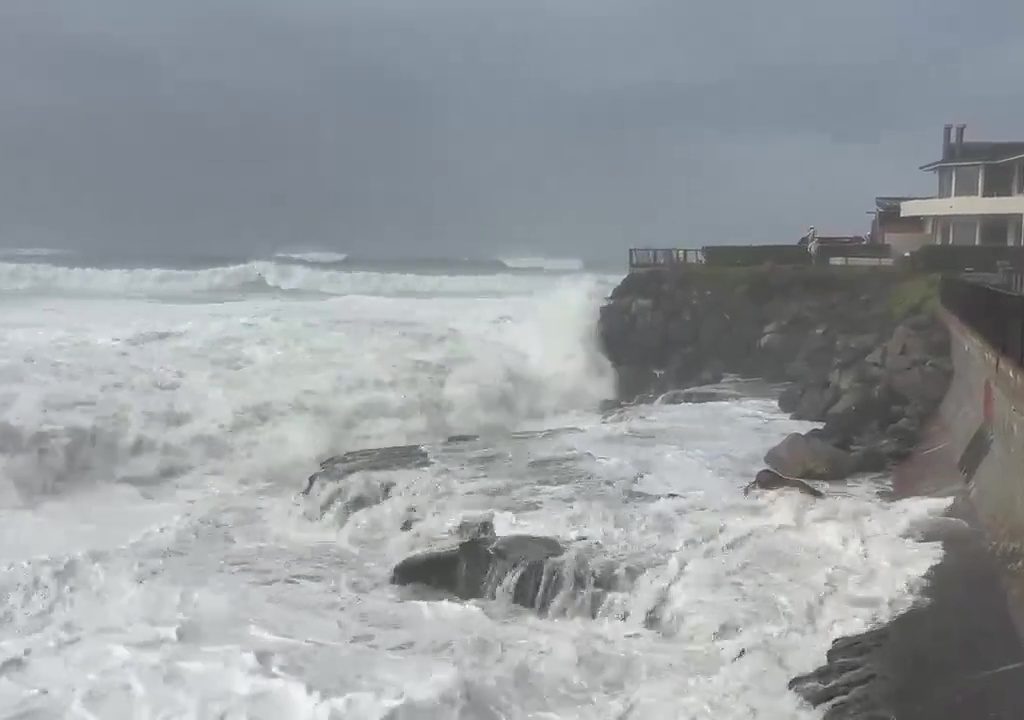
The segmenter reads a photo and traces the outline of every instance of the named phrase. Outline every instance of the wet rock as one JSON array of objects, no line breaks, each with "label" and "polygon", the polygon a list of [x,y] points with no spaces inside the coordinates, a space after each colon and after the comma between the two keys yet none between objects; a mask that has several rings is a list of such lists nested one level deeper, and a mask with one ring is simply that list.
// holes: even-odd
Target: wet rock
[{"label": "wet rock", "polygon": [[765,454],[765,463],[773,470],[782,476],[815,480],[838,480],[847,477],[853,470],[853,462],[849,453],[842,451],[815,437],[793,433]]},{"label": "wet rock", "polygon": [[409,445],[368,449],[353,451],[329,458],[321,463],[320,470],[309,477],[307,486],[302,494],[309,494],[314,485],[320,482],[339,481],[357,472],[422,468],[430,465],[430,459],[424,448],[418,445]]},{"label": "wet rock", "polygon": [[657,404],[671,405],[680,404],[700,404],[714,402],[724,402],[738,400],[741,396],[738,392],[720,388],[692,388],[690,389],[669,391],[658,398]]},{"label": "wet rock", "polygon": [[780,394],[778,402],[781,412],[790,413],[795,412],[801,400],[804,389],[799,385],[795,384],[791,384]]},{"label": "wet rock", "polygon": [[816,498],[825,497],[823,493],[812,486],[808,483],[798,479],[785,477],[774,471],[767,469],[763,469],[757,473],[754,480],[743,490],[745,495],[754,489],[769,490],[777,490],[787,488],[793,489]]},{"label": "wet rock", "polygon": [[489,540],[470,540],[452,548],[424,552],[402,560],[393,570],[391,582],[398,585],[420,584],[449,592],[464,600],[482,597],[484,582],[492,561],[488,548]]},{"label": "wet rock", "polygon": [[854,451],[852,457],[854,472],[861,473],[878,473],[884,471],[888,466],[888,457],[882,448],[878,445],[873,444],[866,447]]},{"label": "wet rock", "polygon": [[565,554],[565,548],[554,538],[523,535],[499,537],[487,536],[488,523],[474,525],[483,536],[462,542],[454,547],[421,553],[402,560],[393,570],[392,583],[398,585],[420,584],[451,593],[462,599],[494,598],[503,585],[510,584],[511,601],[524,607],[545,611],[565,583],[563,563],[555,562]]},{"label": "wet rock", "polygon": [[823,384],[805,388],[793,413],[795,419],[814,421],[823,421],[826,411],[838,400],[838,391],[833,387],[827,384]]},{"label": "wet rock", "polygon": [[339,520],[343,521],[359,511],[378,504],[390,498],[395,482],[387,477],[357,475],[366,472],[419,468],[430,465],[429,456],[421,446],[396,446],[354,451],[325,460],[318,471],[309,477],[306,486],[301,494],[305,501],[304,513],[311,519],[321,519],[329,512],[335,512]]},{"label": "wet rock", "polygon": [[461,541],[476,540],[493,540],[497,538],[493,522],[493,513],[488,513],[480,516],[470,517],[461,519],[455,530],[455,534]]},{"label": "wet rock", "polygon": [[631,402],[642,395],[650,391],[658,378],[654,368],[638,366],[621,366],[616,369],[617,380],[616,387],[617,397],[625,402]]}]

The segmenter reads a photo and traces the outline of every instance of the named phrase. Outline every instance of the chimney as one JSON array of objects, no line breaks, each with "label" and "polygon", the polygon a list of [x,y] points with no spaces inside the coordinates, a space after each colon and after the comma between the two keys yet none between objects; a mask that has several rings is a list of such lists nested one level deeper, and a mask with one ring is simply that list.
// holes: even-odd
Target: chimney
[{"label": "chimney", "polygon": [[961,153],[964,140],[966,125],[964,124],[959,124],[956,126],[955,145],[955,153],[958,157]]},{"label": "chimney", "polygon": [[946,124],[943,129],[942,160],[948,160],[951,156],[952,138],[953,124]]}]

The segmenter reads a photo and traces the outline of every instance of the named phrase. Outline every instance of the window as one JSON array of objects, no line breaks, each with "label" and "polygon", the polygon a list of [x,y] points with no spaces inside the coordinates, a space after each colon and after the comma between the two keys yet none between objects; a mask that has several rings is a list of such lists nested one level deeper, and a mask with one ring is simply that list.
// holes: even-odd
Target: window
[{"label": "window", "polygon": [[988,197],[1002,197],[1009,196],[1013,193],[1014,175],[1014,166],[1011,164],[1004,163],[990,165],[985,168],[983,194]]},{"label": "window", "polygon": [[980,221],[980,244],[987,246],[1006,246],[1008,243],[1008,239],[1010,231],[1010,223],[1008,218],[1004,216],[1003,217],[985,218]]},{"label": "window", "polygon": [[953,245],[976,245],[977,221],[973,220],[952,220],[951,241]]},{"label": "window", "polygon": [[954,195],[958,196],[974,196],[979,195],[980,166],[965,166],[956,168],[955,173]]},{"label": "window", "polygon": [[952,184],[953,172],[951,168],[940,168],[938,172],[939,189],[938,194],[939,197],[950,197],[952,194]]},{"label": "window", "polygon": [[945,220],[936,220],[937,228],[936,226],[937,234],[937,242],[941,245],[951,245],[951,226],[949,221]]}]

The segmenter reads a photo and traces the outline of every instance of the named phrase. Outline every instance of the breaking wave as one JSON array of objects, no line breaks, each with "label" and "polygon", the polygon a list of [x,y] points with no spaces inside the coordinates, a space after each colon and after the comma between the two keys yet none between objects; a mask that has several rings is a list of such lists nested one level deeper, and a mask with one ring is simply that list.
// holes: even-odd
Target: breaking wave
[{"label": "breaking wave", "polygon": [[442,295],[491,297],[534,291],[549,282],[541,276],[519,273],[459,274],[357,271],[320,267],[316,264],[258,261],[230,266],[193,270],[151,269],[101,269],[81,267],[66,267],[42,263],[0,262],[0,292],[18,292],[160,297],[197,294],[309,293],[331,295],[376,295],[422,297]]}]

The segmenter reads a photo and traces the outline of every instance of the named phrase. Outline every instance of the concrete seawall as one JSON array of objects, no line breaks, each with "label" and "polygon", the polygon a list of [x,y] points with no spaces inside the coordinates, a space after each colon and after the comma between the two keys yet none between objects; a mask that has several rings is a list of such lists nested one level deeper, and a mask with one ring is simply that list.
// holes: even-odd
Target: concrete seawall
[{"label": "concrete seawall", "polygon": [[1013,568],[1024,556],[1024,407],[1024,372],[1004,358],[950,313],[943,313],[951,332],[954,379],[939,411],[939,420],[948,431],[948,439],[968,487],[968,496],[980,519],[993,549]]},{"label": "concrete seawall", "polygon": [[[1024,536],[1024,375],[950,312],[942,315],[951,332],[951,359],[955,369],[949,390],[912,456],[893,470],[895,495],[930,495],[956,498],[947,514],[963,524],[964,531],[949,528],[940,534],[945,552],[943,560],[930,571],[922,602],[886,625],[859,636],[837,640],[823,667],[790,685],[815,704],[827,696],[840,698],[825,710],[825,720],[873,720],[884,717],[899,720],[1019,720],[1024,703],[1024,584],[1021,561]],[[805,694],[808,688],[820,699]]]}]

